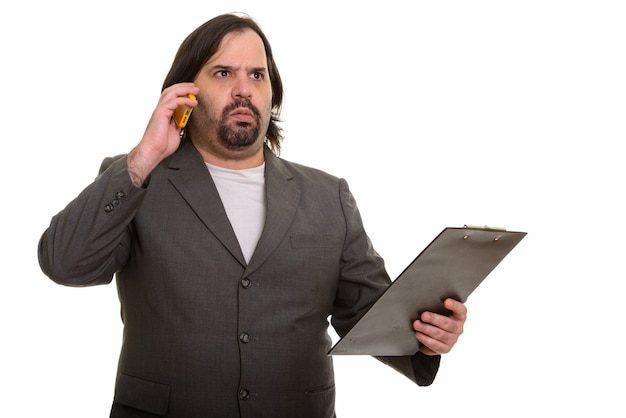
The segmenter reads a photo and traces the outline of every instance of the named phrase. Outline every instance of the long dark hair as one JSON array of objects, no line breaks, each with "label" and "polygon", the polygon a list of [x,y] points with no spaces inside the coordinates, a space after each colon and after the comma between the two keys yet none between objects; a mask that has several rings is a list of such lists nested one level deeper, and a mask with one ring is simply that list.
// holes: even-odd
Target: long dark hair
[{"label": "long dark hair", "polygon": [[172,85],[183,82],[191,82],[206,63],[217,51],[224,36],[234,31],[241,31],[245,29],[251,29],[257,33],[262,40],[264,45],[272,91],[272,107],[271,118],[266,135],[266,142],[270,148],[277,156],[280,152],[282,139],[282,129],[279,125],[283,96],[283,87],[280,75],[274,59],[269,42],[257,23],[249,17],[232,14],[224,14],[211,19],[200,26],[187,36],[180,46],[177,52],[171,67],[163,83],[163,90]]}]

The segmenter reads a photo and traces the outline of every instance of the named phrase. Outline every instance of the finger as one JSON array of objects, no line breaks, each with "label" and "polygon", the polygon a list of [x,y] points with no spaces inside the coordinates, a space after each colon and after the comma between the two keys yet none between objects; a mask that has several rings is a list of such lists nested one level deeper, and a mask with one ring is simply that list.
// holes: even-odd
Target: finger
[{"label": "finger", "polygon": [[444,301],[444,307],[452,312],[452,314],[458,317],[465,318],[467,314],[467,308],[465,304],[454,299],[449,298]]},{"label": "finger", "polygon": [[415,332],[445,343],[454,343],[458,337],[462,332],[462,328],[456,321],[451,321],[446,317],[441,316],[441,321],[433,321],[436,323],[429,323],[419,320],[414,322],[413,327]]},{"label": "finger", "polygon": [[186,95],[190,93],[196,94],[199,92],[199,88],[195,84],[191,82],[185,82],[176,84],[170,86],[163,90],[162,95],[169,95],[181,97]]},{"label": "finger", "polygon": [[415,335],[417,339],[421,344],[420,351],[426,354],[444,354],[450,352],[454,344],[454,342],[443,341],[430,335],[419,332],[416,332]]},{"label": "finger", "polygon": [[195,97],[199,92],[199,88],[192,83],[178,83],[167,88],[161,93],[160,102],[164,106],[172,109],[172,110],[181,105],[185,105],[193,107],[197,104],[196,100],[189,98],[188,94],[193,94]]},{"label": "finger", "polygon": [[464,316],[458,315],[453,313],[451,316],[440,315],[432,312],[424,312],[418,321],[415,321],[414,326],[414,330],[430,334],[435,334],[437,329],[447,333],[458,335],[463,333],[465,318]]}]

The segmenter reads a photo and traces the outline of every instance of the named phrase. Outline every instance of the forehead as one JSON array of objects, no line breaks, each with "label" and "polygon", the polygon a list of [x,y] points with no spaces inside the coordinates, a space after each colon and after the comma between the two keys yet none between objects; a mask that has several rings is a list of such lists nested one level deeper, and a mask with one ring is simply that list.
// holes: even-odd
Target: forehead
[{"label": "forehead", "polygon": [[267,67],[267,61],[264,44],[259,35],[251,29],[245,29],[240,31],[234,31],[229,33],[224,36],[216,52],[207,63],[211,65],[225,65],[229,66],[236,65],[243,65],[257,67]]}]

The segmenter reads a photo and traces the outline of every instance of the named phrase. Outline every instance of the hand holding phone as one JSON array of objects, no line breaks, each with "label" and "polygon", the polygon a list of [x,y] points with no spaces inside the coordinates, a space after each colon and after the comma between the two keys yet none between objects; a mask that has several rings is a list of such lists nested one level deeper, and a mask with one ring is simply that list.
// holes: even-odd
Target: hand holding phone
[{"label": "hand holding phone", "polygon": [[[188,120],[193,108],[185,105],[182,105],[177,107],[174,113],[173,118],[178,127],[182,129],[186,126]],[[196,96],[192,94],[188,94],[186,97],[196,101]]]}]

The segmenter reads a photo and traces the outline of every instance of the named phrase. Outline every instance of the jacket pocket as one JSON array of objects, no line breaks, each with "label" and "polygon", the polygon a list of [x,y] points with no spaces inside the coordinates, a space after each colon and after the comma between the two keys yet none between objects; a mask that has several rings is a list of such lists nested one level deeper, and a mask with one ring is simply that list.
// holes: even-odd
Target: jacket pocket
[{"label": "jacket pocket", "polygon": [[319,417],[330,418],[335,417],[335,385],[332,383],[322,386],[309,388],[305,392],[305,398],[304,403],[305,407],[306,413],[303,413],[302,416],[313,417]]},{"label": "jacket pocket", "polygon": [[329,392],[333,392],[335,388],[335,383],[331,383],[326,385],[318,387],[308,388],[310,389],[305,390],[305,394],[309,395],[312,394],[325,393]]},{"label": "jacket pocket", "polygon": [[153,414],[163,416],[168,412],[169,402],[170,386],[121,373],[117,377],[116,381],[114,402],[123,405]]}]

